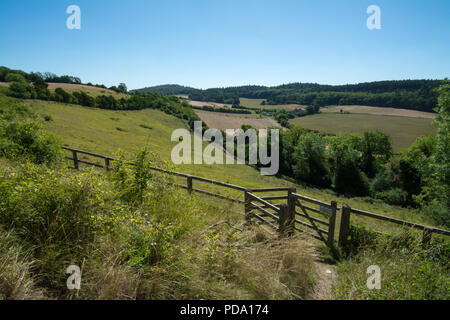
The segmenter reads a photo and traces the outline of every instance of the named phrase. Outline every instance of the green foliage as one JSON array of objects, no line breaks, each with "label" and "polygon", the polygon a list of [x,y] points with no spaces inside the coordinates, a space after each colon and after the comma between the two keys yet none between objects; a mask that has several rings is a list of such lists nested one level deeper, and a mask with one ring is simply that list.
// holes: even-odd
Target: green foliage
[{"label": "green foliage", "polygon": [[392,144],[389,136],[386,134],[379,131],[375,132],[371,131],[364,132],[364,137],[362,141],[362,146],[361,167],[362,171],[366,173],[369,178],[374,177],[380,166],[382,164],[386,163],[391,157],[393,152],[392,149]]},{"label": "green foliage", "polygon": [[450,228],[450,217],[448,204],[443,201],[441,201],[437,199],[433,199],[422,207],[424,214],[432,218],[434,222],[447,228]]},{"label": "green foliage", "polygon": [[293,171],[295,178],[321,187],[327,187],[331,184],[328,175],[328,170],[326,166],[326,148],[327,140],[322,135],[315,133],[306,133],[308,134],[301,135],[298,140],[292,156],[295,163],[293,167]]},{"label": "green foliage", "polygon": [[[186,121],[189,127],[193,128],[194,121],[200,120],[190,106],[181,103],[177,97],[170,97],[160,93],[154,92],[134,92],[126,98],[116,99],[113,96],[101,95],[94,98],[82,91],[71,94],[60,88],[56,88],[53,94],[47,88],[46,82],[62,83],[81,84],[80,78],[69,76],[63,76],[59,77],[51,73],[34,73],[28,74],[20,70],[12,71],[6,67],[1,67],[0,72],[0,80],[10,81],[11,83],[6,93],[12,97],[24,99],[34,99],[49,100],[66,103],[79,104],[84,106],[115,110],[140,110],[149,108],[153,109],[157,109]],[[112,87],[117,93],[127,93],[126,84],[122,83],[117,87]],[[236,113],[251,113],[249,110],[231,110]],[[98,87],[107,88],[102,85],[95,85]],[[28,84],[29,80],[33,84]]]},{"label": "green foliage", "polygon": [[73,95],[72,95],[61,88],[56,88],[55,90],[54,99],[55,101],[67,103],[72,103],[77,102]]},{"label": "green foliage", "polygon": [[120,83],[118,86],[119,91],[122,93],[127,93],[128,90],[126,84],[124,83]]},{"label": "green foliage", "polygon": [[[334,289],[334,298],[341,299],[357,299],[366,300],[370,299],[391,300],[447,300],[449,296],[448,287],[449,283],[448,272],[448,263],[450,243],[446,240],[437,239],[432,241],[428,247],[422,247],[420,236],[416,236],[408,232],[388,237],[379,237],[377,243],[364,247],[360,247],[358,251],[348,259],[341,261],[338,266],[338,282]],[[368,289],[366,283],[369,276],[366,272],[367,268],[372,265],[380,266],[381,276],[381,289]]]},{"label": "green foliage", "polygon": [[40,281],[50,287],[63,289],[65,276],[64,270],[71,261],[79,261],[81,253],[80,251],[91,243],[98,228],[96,221],[96,214],[101,215],[101,200],[96,196],[96,192],[99,188],[98,182],[85,175],[73,176],[64,171],[57,171],[29,163],[25,163],[15,168],[2,167],[0,179],[0,192],[1,196],[0,213],[0,225],[17,231],[28,246],[33,247],[33,256],[39,263],[34,267],[41,276]]},{"label": "green foliage", "polygon": [[369,229],[363,225],[357,225],[351,224],[349,230],[348,238],[347,238],[342,247],[342,252],[346,258],[357,254],[360,250],[364,250],[370,248],[374,248],[377,243],[377,233]]},{"label": "green foliage", "polygon": [[33,99],[37,96],[35,91],[33,87],[26,82],[12,82],[9,87],[8,90],[8,94],[13,97],[17,98],[28,99]]},{"label": "green foliage", "polygon": [[17,73],[9,73],[5,76],[4,80],[7,82],[15,82],[26,83],[26,81],[25,79],[21,74]]},{"label": "green foliage", "polygon": [[246,86],[222,88],[217,88],[202,90],[172,85],[160,86],[140,89],[147,92],[160,92],[168,94],[188,94],[191,100],[220,102],[221,103],[239,104],[239,97],[257,99],[266,99],[265,104],[273,105],[296,104],[313,106],[309,109],[331,105],[363,105],[421,110],[431,112],[436,105],[436,93],[432,90],[442,83],[438,80],[406,80],[402,81],[383,81],[363,83],[351,85],[340,85],[334,86],[309,83],[295,83],[273,87],[255,86]]},{"label": "green foliage", "polygon": [[349,195],[363,196],[368,194],[369,188],[369,182],[366,176],[359,168],[360,153],[349,144],[348,143],[348,137],[342,138],[337,136],[335,137],[330,137],[329,143],[332,179],[335,191],[342,194]]},{"label": "green foliage", "polygon": [[227,108],[208,106],[191,106],[192,109],[196,109],[205,111],[214,112],[224,113],[243,114],[251,114],[252,112],[248,110],[242,110],[242,108],[237,108],[233,106],[232,108]]},{"label": "green foliage", "polygon": [[437,182],[432,184],[435,189],[434,198],[446,202],[446,206],[450,208],[450,85],[446,79],[445,83],[437,89],[439,95],[438,99],[438,103],[435,111],[438,112],[437,125],[438,128],[436,136],[436,150],[431,164],[432,178]]},{"label": "green foliage", "polygon": [[35,163],[44,163],[49,164],[54,162],[61,158],[62,151],[58,142],[54,136],[50,135],[44,131],[38,117],[25,105],[12,99],[0,95],[0,154],[9,158],[14,158],[18,156],[22,156],[27,158]]},{"label": "green foliage", "polygon": [[408,194],[406,191],[399,188],[395,188],[393,189],[389,189],[379,192],[376,194],[376,198],[380,199],[389,204],[396,205],[406,205],[408,202]]}]

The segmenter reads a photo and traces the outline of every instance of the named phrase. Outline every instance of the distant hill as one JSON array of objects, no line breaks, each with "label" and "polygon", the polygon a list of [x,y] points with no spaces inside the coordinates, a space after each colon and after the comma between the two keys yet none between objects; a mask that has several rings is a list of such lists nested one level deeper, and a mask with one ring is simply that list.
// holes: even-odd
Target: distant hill
[{"label": "distant hill", "polygon": [[202,91],[199,89],[173,84],[165,84],[167,85],[162,85],[150,87],[134,90],[132,91],[143,92],[157,92],[166,94],[171,95],[189,95],[194,92],[197,91]]},{"label": "distant hill", "polygon": [[180,94],[189,95],[190,100],[203,101],[231,104],[240,104],[239,98],[260,99],[265,99],[267,104],[271,105],[292,104],[320,106],[321,107],[332,105],[362,105],[408,109],[431,112],[437,103],[435,90],[443,80],[423,80],[399,80],[381,81],[341,85],[325,85],[314,83],[294,83],[271,87],[259,86],[242,86],[222,88],[213,88],[204,90],[176,85],[164,85],[141,89],[137,91],[149,91],[175,95]]}]

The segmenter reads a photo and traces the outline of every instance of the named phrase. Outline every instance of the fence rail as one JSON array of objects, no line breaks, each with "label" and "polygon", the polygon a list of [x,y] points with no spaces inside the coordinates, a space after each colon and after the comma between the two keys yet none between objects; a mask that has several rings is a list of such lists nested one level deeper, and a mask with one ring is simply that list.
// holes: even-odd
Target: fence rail
[{"label": "fence rail", "polygon": [[[156,167],[150,167],[150,169],[172,175],[186,178],[186,185],[178,185],[190,193],[195,192],[230,201],[244,204],[246,221],[252,223],[253,218],[277,230],[283,236],[292,234],[296,231],[306,234],[325,243],[332,248],[335,244],[335,230],[337,213],[340,212],[340,224],[338,244],[342,246],[347,240],[349,235],[351,214],[359,215],[421,230],[423,231],[422,239],[423,243],[429,243],[433,233],[450,236],[450,231],[406,221],[353,208],[346,204],[339,208],[334,200],[329,203],[298,194],[295,188],[291,187],[259,188],[248,188],[197,176],[171,171]],[[73,162],[73,168],[79,170],[79,163],[111,170],[111,161],[120,161],[115,158],[95,153],[68,147],[62,148],[72,153],[72,157],[65,157]],[[194,188],[194,180],[226,188],[244,192],[244,200],[201,189]],[[104,160],[104,165],[78,158],[79,153]],[[287,192],[287,195],[280,195],[258,196],[254,193],[279,192]],[[269,201],[286,200],[287,203],[275,204]],[[377,233],[386,235],[383,231]],[[320,208],[313,208],[314,204]],[[321,228],[319,224],[327,229]],[[300,207],[300,212],[296,209]]]}]

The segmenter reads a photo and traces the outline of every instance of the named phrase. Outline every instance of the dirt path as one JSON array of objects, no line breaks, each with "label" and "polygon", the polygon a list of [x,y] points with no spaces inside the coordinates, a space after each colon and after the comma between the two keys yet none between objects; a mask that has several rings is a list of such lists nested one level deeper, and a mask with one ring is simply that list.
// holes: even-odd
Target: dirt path
[{"label": "dirt path", "polygon": [[318,261],[316,261],[316,265],[318,277],[316,285],[313,291],[307,299],[316,300],[332,300],[332,288],[336,280],[336,271],[334,266]]}]

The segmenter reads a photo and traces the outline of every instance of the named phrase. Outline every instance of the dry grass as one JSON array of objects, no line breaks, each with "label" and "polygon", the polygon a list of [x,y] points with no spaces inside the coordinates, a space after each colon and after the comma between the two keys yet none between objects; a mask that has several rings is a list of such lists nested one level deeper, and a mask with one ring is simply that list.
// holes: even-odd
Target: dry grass
[{"label": "dry grass", "polygon": [[198,101],[188,100],[189,104],[193,106],[200,106],[198,107],[207,106],[211,106],[217,108],[230,108],[233,106],[230,104],[225,104],[213,102],[208,102]]},{"label": "dry grass", "polygon": [[355,105],[349,105],[347,106],[332,106],[324,108],[321,108],[321,111],[326,112],[340,112],[341,110],[352,113],[359,114],[385,115],[390,116],[397,116],[415,118],[432,119],[436,118],[437,114],[433,113],[413,110],[392,108],[382,107],[378,107]]},{"label": "dry grass", "polygon": [[33,265],[30,258],[30,252],[25,251],[17,243],[17,239],[12,232],[8,232],[0,231],[0,300],[14,300],[37,299],[43,299],[44,295],[42,291],[34,287],[34,279],[31,275],[30,271]]},{"label": "dry grass", "polygon": [[316,279],[315,260],[314,250],[310,242],[298,236],[287,239],[280,239],[264,227],[258,226],[242,226],[243,232],[237,231],[224,224],[205,234],[204,234],[197,246],[203,253],[195,273],[189,276],[193,283],[191,288],[194,298],[217,299],[283,299],[305,299],[312,294]]},{"label": "dry grass", "polygon": [[257,129],[264,129],[273,126],[279,127],[279,125],[274,119],[265,117],[261,118],[251,117],[242,117],[223,113],[195,110],[196,114],[207,124],[209,128],[213,128],[222,130],[231,129],[238,129],[245,124],[250,125]]},{"label": "dry grass", "polygon": [[52,91],[53,91],[57,88],[61,88],[70,93],[72,93],[76,91],[83,91],[92,96],[92,97],[96,97],[102,95],[111,95],[115,98],[117,99],[122,98],[126,98],[128,95],[122,93],[118,93],[114,91],[108,89],[97,87],[85,85],[78,84],[56,83],[48,83],[48,89]]}]

